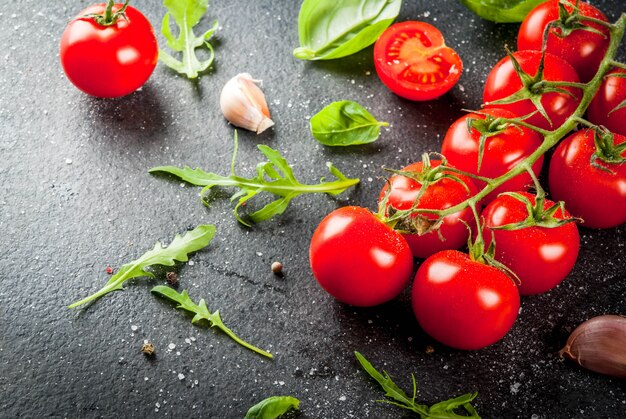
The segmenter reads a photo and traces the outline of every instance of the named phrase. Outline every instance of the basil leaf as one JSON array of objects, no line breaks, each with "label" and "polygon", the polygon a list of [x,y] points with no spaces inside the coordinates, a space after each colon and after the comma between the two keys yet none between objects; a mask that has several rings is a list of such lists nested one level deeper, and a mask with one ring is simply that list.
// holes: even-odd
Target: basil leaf
[{"label": "basil leaf", "polygon": [[277,418],[293,408],[297,410],[299,407],[299,400],[293,397],[287,396],[274,396],[263,400],[250,408],[244,419],[273,419]]},{"label": "basil leaf", "polygon": [[370,143],[376,140],[379,136],[381,126],[388,126],[388,122],[379,122],[364,108],[358,103],[351,101],[341,101],[331,103],[310,119],[310,128],[313,135],[318,141],[327,146],[346,146]]},{"label": "basil leaf", "polygon": [[522,22],[528,13],[535,7],[546,0],[460,0],[460,2],[477,15],[484,19],[500,23]]},{"label": "basil leaf", "polygon": [[304,0],[301,6],[298,20],[300,47],[295,49],[293,53],[296,58],[307,60],[323,60],[341,58],[355,53],[374,43],[382,33],[393,21],[397,17],[403,0]]}]

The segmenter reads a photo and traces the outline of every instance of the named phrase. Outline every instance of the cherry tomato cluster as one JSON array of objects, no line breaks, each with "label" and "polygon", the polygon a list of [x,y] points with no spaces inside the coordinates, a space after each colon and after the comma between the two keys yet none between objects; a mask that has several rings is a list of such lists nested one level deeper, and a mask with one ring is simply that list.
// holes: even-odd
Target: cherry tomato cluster
[{"label": "cherry tomato cluster", "polygon": [[[602,76],[597,74],[611,40],[608,21],[603,13],[587,3],[550,0],[532,10],[520,27],[517,52],[511,52],[494,66],[486,80],[482,109],[465,115],[454,122],[445,135],[440,153],[394,172],[380,192],[377,214],[360,207],[339,208],[324,218],[312,236],[310,251],[311,270],[320,285],[339,301],[356,306],[374,306],[394,299],[409,283],[413,272],[413,257],[425,259],[418,267],[412,286],[412,304],[417,321],[426,332],[441,343],[460,349],[478,349],[499,341],[515,323],[520,307],[520,296],[543,293],[557,286],[571,271],[577,259],[580,243],[577,221],[590,228],[611,228],[626,222],[626,127],[623,123],[626,112],[626,70],[619,68],[609,72],[589,108],[586,121],[576,115],[576,120],[589,126],[562,140],[551,157],[548,180],[553,201],[548,199],[537,178],[544,162],[544,138],[572,119],[582,99],[586,85]],[[428,100],[447,92],[458,80],[462,66],[457,54],[445,44],[439,30],[422,22],[404,22],[391,26],[375,44],[374,63],[382,82],[398,95],[414,100]],[[467,243],[468,252],[458,251]]]}]

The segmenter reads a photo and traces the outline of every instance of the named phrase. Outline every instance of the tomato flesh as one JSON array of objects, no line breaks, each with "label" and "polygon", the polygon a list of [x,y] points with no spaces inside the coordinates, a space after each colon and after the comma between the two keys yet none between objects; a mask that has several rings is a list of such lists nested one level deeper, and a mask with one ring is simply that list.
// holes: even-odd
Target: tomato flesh
[{"label": "tomato flesh", "polygon": [[446,46],[441,32],[433,26],[423,22],[410,21],[395,24],[388,28],[377,41],[374,48],[374,61],[376,70],[382,82],[391,90],[398,95],[405,98],[418,101],[429,100],[439,97],[451,89],[460,78],[462,71],[462,61],[454,50]]},{"label": "tomato flesh", "polygon": [[418,269],[412,288],[412,306],[417,320],[426,333],[438,341],[453,348],[469,350],[479,349],[497,342],[510,330],[516,320],[520,305],[520,298],[516,286],[508,276],[498,269],[471,260],[468,255],[454,250],[447,250],[432,255]]},{"label": "tomato flesh", "polygon": [[[158,49],[156,37],[150,23],[143,14],[131,6],[126,7],[125,15],[109,26],[102,26],[93,19],[84,16],[90,14],[103,14],[107,4],[99,4],[87,8],[68,24],[62,36],[60,47],[60,57],[64,71],[68,78],[77,88],[90,95],[103,98],[112,98],[124,96],[135,91],[147,81],[156,66],[158,58]],[[113,6],[113,13],[122,8],[121,3]]]},{"label": "tomato flesh", "polygon": [[408,245],[401,235],[384,224],[365,208],[350,206],[337,209],[324,218],[315,231],[312,238],[309,252],[312,271],[320,286],[339,301],[352,305],[365,307],[381,304],[395,298],[408,284],[413,268],[413,259]]},{"label": "tomato flesh", "polygon": [[[558,227],[550,228],[535,226],[514,230],[501,230],[492,228],[524,221],[529,215],[525,204],[516,198],[506,195],[501,195],[484,209],[481,217],[484,221],[483,226],[483,236],[487,246],[494,237],[496,246],[495,258],[514,272],[520,280],[519,291],[521,295],[531,295],[543,293],[555,287],[565,279],[574,266],[579,252],[580,242],[578,230],[575,222],[571,222]],[[568,212],[563,213],[560,209],[554,214],[557,219],[572,218]],[[535,196],[528,193],[519,192],[535,205]],[[555,203],[545,199],[544,210],[551,206]]]},{"label": "tomato flesh", "polygon": [[[591,165],[591,159],[596,150],[594,139],[594,132],[590,130],[581,130],[569,136],[559,144],[554,153],[550,162],[549,175],[549,183],[551,194],[555,199],[565,201],[568,209],[574,215],[583,219],[582,227],[599,228],[611,228],[626,222],[626,164],[610,164],[597,160],[595,162],[609,170],[603,170]],[[626,142],[626,136],[614,134],[614,145]],[[626,159],[626,150],[621,155]]]},{"label": "tomato flesh", "polygon": [[[466,208],[445,217],[438,231],[432,231],[421,235],[417,234],[403,234],[411,249],[413,256],[421,258],[425,258],[439,251],[449,249],[458,249],[467,243],[469,233],[466,225],[474,225],[474,217],[471,208]],[[423,208],[441,210],[446,209],[460,203],[476,194],[478,190],[473,181],[468,176],[453,174],[463,183],[447,178],[443,178],[434,183],[430,184],[420,197],[416,208]],[[387,205],[400,210],[408,210],[412,208],[423,186],[417,181],[403,175],[393,175],[381,191],[379,198],[379,203],[384,199],[390,186],[391,190],[387,198]],[[405,167],[401,171],[420,173],[423,169],[423,162],[418,162]],[[430,160],[431,166],[436,167],[441,164],[441,160]],[[435,216],[424,214],[423,217],[435,219]]]}]

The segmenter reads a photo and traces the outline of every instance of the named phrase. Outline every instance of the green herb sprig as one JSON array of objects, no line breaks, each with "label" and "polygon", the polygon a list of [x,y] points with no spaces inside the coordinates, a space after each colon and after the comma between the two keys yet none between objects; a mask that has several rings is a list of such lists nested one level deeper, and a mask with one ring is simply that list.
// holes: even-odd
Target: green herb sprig
[{"label": "green herb sprig", "polygon": [[216,230],[213,225],[201,225],[181,236],[177,234],[168,247],[164,247],[160,242],[156,243],[153,249],[145,253],[138,259],[122,266],[117,273],[110,278],[103,288],[87,297],[68,306],[70,308],[74,308],[99,298],[111,292],[123,289],[122,284],[132,278],[147,276],[153,278],[154,274],[145,270],[151,266],[156,265],[173,266],[177,262],[184,262],[188,261],[188,255],[205,247],[211,242]]},{"label": "green herb sprig", "polygon": [[[195,79],[202,72],[209,68],[214,59],[214,51],[212,45],[208,42],[218,27],[218,21],[214,22],[213,26],[199,37],[194,34],[193,27],[198,24],[207,11],[208,5],[208,0],[164,0],[163,4],[168,10],[162,21],[162,34],[166,38],[168,47],[175,51],[182,53],[182,60],[178,60],[164,50],[159,49],[159,59],[169,67],[181,74],[185,75],[190,79]],[[199,60],[196,54],[196,49],[205,46],[209,51],[209,57],[203,61]],[[178,37],[174,37],[170,28],[170,16],[173,17],[179,29]]]},{"label": "green herb sprig", "polygon": [[[367,373],[378,382],[385,392],[385,396],[392,400],[380,400],[381,402],[388,403],[419,414],[421,419],[458,419],[467,418],[480,419],[480,417],[474,408],[471,403],[476,397],[478,393],[470,393],[429,406],[421,404],[415,403],[416,393],[416,382],[415,377],[412,373],[413,396],[409,397],[406,393],[395,384],[391,378],[384,370],[382,375],[361,353],[355,352],[356,358]],[[460,409],[464,409],[467,414],[460,414],[455,412]]]},{"label": "green herb sprig", "polygon": [[300,401],[294,397],[288,396],[275,396],[264,399],[250,408],[244,418],[245,419],[275,419],[293,409],[298,410]]},{"label": "green herb sprig", "polygon": [[345,100],[331,103],[311,118],[310,123],[310,130],[314,137],[321,143],[328,146],[344,146],[366,144],[374,141],[380,136],[380,128],[389,125],[387,122],[379,122],[362,106],[356,102]]},{"label": "green herb sprig", "polygon": [[301,6],[298,19],[298,26],[300,46],[293,51],[294,57],[305,60],[326,60],[344,57],[355,53],[374,43],[399,14],[402,0],[304,0]]},{"label": "green herb sprig", "polygon": [[350,187],[357,184],[361,180],[348,178],[330,163],[326,164],[332,175],[338,179],[335,181],[327,182],[322,178],[319,184],[302,184],[297,180],[289,163],[281,156],[279,152],[265,145],[258,145],[258,149],[267,157],[269,161],[259,163],[256,168],[256,176],[249,178],[242,177],[235,174],[235,164],[237,152],[237,133],[235,130],[234,149],[231,165],[231,172],[229,176],[222,176],[214,173],[206,172],[199,168],[193,169],[188,166],[181,168],[173,166],[165,166],[155,167],[149,170],[150,173],[169,173],[192,185],[204,187],[200,194],[203,200],[206,193],[215,186],[234,187],[240,190],[231,196],[231,201],[238,200],[233,212],[237,220],[243,225],[251,226],[248,222],[244,221],[238,210],[251,199],[260,193],[266,192],[280,197],[248,216],[255,224],[269,219],[284,212],[293,198],[302,194],[319,193],[326,193],[332,195],[339,195]]},{"label": "green herb sprig", "polygon": [[195,304],[188,295],[186,289],[180,293],[167,286],[160,285],[152,288],[151,292],[169,299],[177,303],[177,308],[183,309],[195,314],[191,321],[195,324],[203,320],[209,321],[211,327],[215,327],[221,330],[233,340],[244,347],[268,358],[272,359],[273,355],[246,342],[241,339],[236,335],[227,327],[223,324],[220,314],[218,310],[212,313],[208,310],[204,299],[201,299],[198,304]]}]

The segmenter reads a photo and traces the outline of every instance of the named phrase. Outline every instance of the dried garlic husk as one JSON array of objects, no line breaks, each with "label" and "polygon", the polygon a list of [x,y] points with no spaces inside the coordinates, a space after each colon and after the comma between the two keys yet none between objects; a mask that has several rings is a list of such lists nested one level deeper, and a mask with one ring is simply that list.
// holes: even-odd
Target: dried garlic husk
[{"label": "dried garlic husk", "polygon": [[245,73],[240,73],[227,82],[222,90],[220,100],[220,107],[226,119],[234,125],[255,132],[259,134],[275,124],[270,118],[270,114],[264,94],[257,85],[261,81],[252,79],[251,74]]},{"label": "dried garlic husk", "polygon": [[615,315],[603,315],[587,320],[575,329],[569,337],[565,346],[559,353],[562,357],[566,357],[576,362],[581,366],[595,372],[620,378],[626,378],[626,317]]}]

